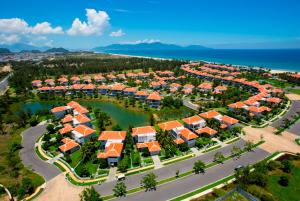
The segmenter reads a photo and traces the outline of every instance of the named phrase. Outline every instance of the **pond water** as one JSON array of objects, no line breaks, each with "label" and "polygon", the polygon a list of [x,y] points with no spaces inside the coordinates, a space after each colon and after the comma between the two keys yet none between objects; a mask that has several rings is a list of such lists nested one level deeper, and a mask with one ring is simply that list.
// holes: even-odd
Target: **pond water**
[{"label": "pond water", "polygon": [[[133,111],[119,106],[113,103],[108,102],[92,101],[77,101],[84,106],[89,106],[93,108],[98,108],[102,111],[106,113],[118,124],[119,124],[122,129],[126,129],[131,125],[137,127],[135,126],[140,126],[149,125],[149,115],[148,115],[144,113]],[[25,103],[20,109],[26,111],[30,110],[33,114],[39,110],[45,109],[49,109],[49,110],[54,106],[52,105],[57,105],[57,104],[50,102],[28,102],[30,103]]]}]

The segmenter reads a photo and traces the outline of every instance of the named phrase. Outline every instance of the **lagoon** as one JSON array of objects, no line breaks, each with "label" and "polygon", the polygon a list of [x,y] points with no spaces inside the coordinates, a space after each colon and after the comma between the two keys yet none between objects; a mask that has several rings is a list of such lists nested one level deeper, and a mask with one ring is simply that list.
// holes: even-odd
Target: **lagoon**
[{"label": "lagoon", "polygon": [[[114,122],[118,124],[122,129],[126,129],[130,126],[141,126],[150,125],[149,121],[150,117],[145,113],[133,111],[129,109],[125,108],[122,107],[116,104],[110,102],[92,101],[77,101],[84,106],[89,106],[96,109],[97,108],[106,113],[112,118]],[[39,110],[46,109],[50,110],[54,105],[59,105],[52,102],[29,102],[24,104],[20,109],[25,111],[29,110],[33,113],[37,112]]]}]

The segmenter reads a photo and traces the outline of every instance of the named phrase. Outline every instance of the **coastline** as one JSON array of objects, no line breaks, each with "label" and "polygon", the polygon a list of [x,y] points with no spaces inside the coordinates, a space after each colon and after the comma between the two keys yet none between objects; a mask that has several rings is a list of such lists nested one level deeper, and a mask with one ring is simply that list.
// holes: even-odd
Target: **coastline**
[{"label": "coastline", "polygon": [[[256,66],[243,65],[239,64],[232,64],[226,63],[226,65],[231,65],[235,67],[252,68],[259,68],[270,69],[270,73],[272,74],[285,73],[294,73],[295,71],[284,69],[275,69],[262,67]],[[93,53],[100,54],[107,54],[117,56],[130,57],[143,58],[159,60],[176,60],[173,58],[169,58],[155,57],[149,56],[135,55],[123,54],[104,52],[95,52]],[[195,62],[199,62],[199,61],[207,63],[216,64],[221,64],[223,63],[217,62],[216,62],[204,60],[198,59],[200,60],[191,60],[187,59],[188,61]],[[177,59],[182,61],[185,59]],[[296,72],[300,73],[300,70]]]}]

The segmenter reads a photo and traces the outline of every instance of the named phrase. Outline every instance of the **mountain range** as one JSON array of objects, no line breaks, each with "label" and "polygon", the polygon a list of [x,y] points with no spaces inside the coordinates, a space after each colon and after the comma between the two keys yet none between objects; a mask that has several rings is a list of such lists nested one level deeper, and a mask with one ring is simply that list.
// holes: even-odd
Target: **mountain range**
[{"label": "mountain range", "polygon": [[[153,43],[149,43],[127,44],[113,44],[105,46],[101,46],[91,49],[91,51],[102,52],[121,50],[193,50],[206,49],[210,49],[210,48],[199,45],[182,46],[171,44],[166,44],[159,42],[155,42]],[[15,43],[17,44],[9,45],[0,45],[0,48],[4,48],[7,49],[12,52],[31,52],[35,53],[42,52],[47,52],[51,53],[56,52],[66,53],[70,51],[66,49],[61,47],[62,48],[52,48],[45,46],[35,46],[27,44],[21,43]]]},{"label": "mountain range", "polygon": [[160,42],[157,42],[153,43],[148,43],[128,44],[112,44],[107,46],[97,47],[93,48],[92,50],[96,51],[100,51],[100,52],[104,51],[127,50],[193,50],[206,49],[210,49],[210,48],[199,45],[182,46],[171,44],[165,44]]}]

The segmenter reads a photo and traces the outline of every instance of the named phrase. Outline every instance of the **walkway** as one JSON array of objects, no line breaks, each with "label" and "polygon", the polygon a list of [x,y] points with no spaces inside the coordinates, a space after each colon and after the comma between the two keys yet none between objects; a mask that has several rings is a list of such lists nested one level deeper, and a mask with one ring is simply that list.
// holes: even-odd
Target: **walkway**
[{"label": "walkway", "polygon": [[163,167],[163,164],[162,164],[158,155],[153,155],[152,157],[151,155],[152,161],[153,159],[155,169],[158,169]]},{"label": "walkway", "polygon": [[58,160],[62,157],[63,157],[63,154],[61,153],[52,158],[46,161],[49,163],[52,164]]},{"label": "walkway", "polygon": [[44,177],[46,181],[49,181],[60,173],[60,170],[53,165],[45,162],[40,159],[35,152],[35,144],[38,138],[46,132],[46,124],[42,125],[40,125],[33,127],[32,127],[26,130],[22,133],[22,147],[23,147],[20,152],[20,157],[22,160],[23,164],[29,168],[30,169],[36,172]]},{"label": "walkway", "polygon": [[183,99],[183,105],[189,108],[198,112],[199,110],[199,105],[195,104],[191,102],[189,102],[191,101],[187,99]]},{"label": "walkway", "polygon": [[194,156],[200,156],[202,153],[195,147],[193,147],[189,149],[196,155]]},{"label": "walkway", "polygon": [[109,174],[107,179],[106,182],[110,182],[116,180],[116,177],[117,167],[111,167],[109,171]]}]

